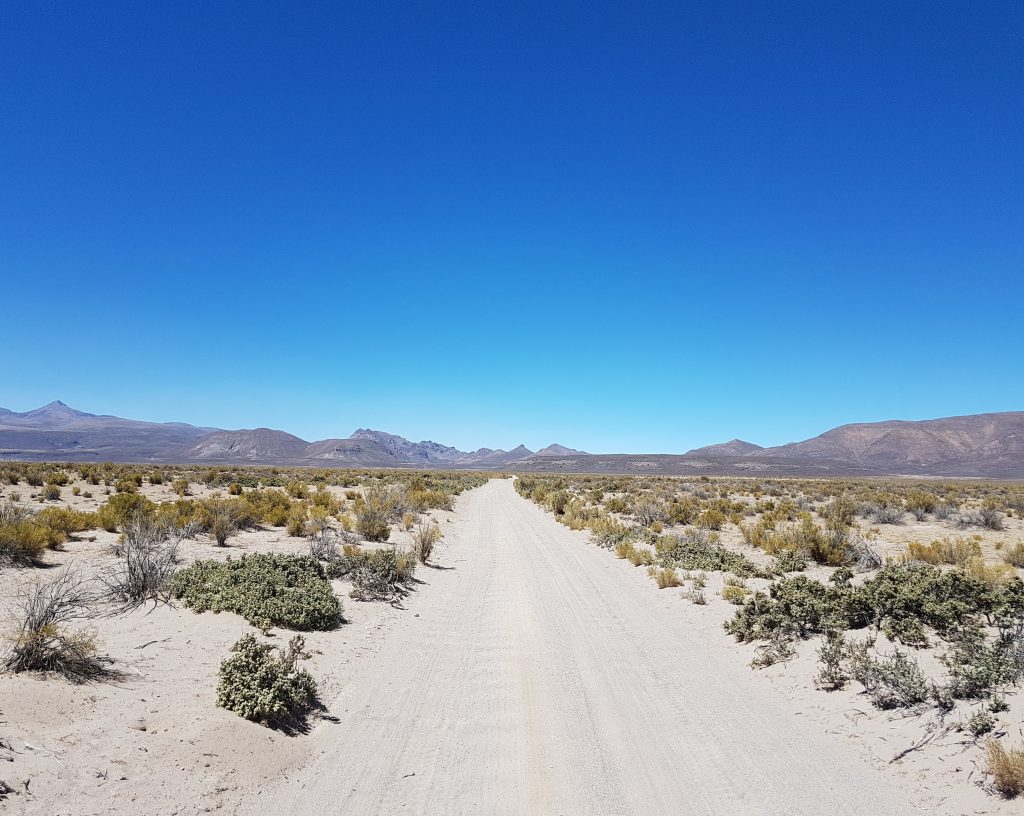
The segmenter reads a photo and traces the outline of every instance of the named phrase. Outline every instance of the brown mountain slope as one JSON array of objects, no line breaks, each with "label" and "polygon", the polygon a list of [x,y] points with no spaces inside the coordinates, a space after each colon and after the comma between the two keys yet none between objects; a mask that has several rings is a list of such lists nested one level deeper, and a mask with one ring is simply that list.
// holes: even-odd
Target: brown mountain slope
[{"label": "brown mountain slope", "polygon": [[941,475],[1009,475],[1010,471],[1024,472],[1024,412],[1007,412],[915,421],[892,421],[844,425],[808,440],[762,451],[752,457],[757,459],[820,460],[844,461],[884,473],[912,473],[925,472]]}]

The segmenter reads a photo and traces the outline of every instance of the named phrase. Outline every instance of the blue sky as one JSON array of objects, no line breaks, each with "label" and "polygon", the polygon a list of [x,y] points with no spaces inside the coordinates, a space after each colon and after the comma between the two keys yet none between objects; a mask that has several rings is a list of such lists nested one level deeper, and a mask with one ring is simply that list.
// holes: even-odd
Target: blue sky
[{"label": "blue sky", "polygon": [[22,411],[55,398],[92,412],[229,427],[278,426],[310,439],[346,435],[361,425],[471,448],[561,443],[594,451],[679,451],[737,436],[768,445],[807,437],[844,422],[1024,409],[1024,6],[1016,0],[961,2],[419,3],[31,3],[14,1],[0,11],[0,264],[4,361],[0,405]]}]

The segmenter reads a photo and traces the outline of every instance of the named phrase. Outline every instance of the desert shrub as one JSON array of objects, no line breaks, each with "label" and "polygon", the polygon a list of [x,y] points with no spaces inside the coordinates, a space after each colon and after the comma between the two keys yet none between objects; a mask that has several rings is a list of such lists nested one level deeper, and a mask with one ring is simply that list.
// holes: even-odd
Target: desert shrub
[{"label": "desert shrub", "polygon": [[744,584],[726,583],[721,590],[721,597],[727,602],[738,605],[743,603],[750,591]]},{"label": "desert shrub", "polygon": [[995,638],[988,639],[980,627],[966,626],[957,630],[951,641],[951,648],[941,657],[949,672],[949,689],[952,696],[958,699],[977,699],[989,696],[995,690],[1018,683],[1024,674],[1024,641],[1019,628],[1002,630]]},{"label": "desert shrub", "polygon": [[1024,568],[1024,542],[1016,542],[1013,546],[1006,549],[1003,554],[1003,558],[1006,563],[1017,568]]},{"label": "desert shrub", "polygon": [[830,530],[844,530],[853,524],[856,508],[852,500],[846,497],[841,496],[835,498],[822,509],[821,515],[826,524],[826,528]]},{"label": "desert shrub", "polygon": [[164,476],[162,472],[158,471],[153,471],[148,475],[148,480],[151,485],[162,485],[164,481]]},{"label": "desert shrub", "polygon": [[427,564],[435,546],[441,538],[441,531],[436,521],[425,523],[421,521],[413,535],[414,547],[414,551],[420,563]]},{"label": "desert shrub", "polygon": [[308,492],[307,485],[303,483],[295,481],[290,481],[285,486],[285,491],[292,499],[304,499],[308,498]]},{"label": "desert shrub", "polygon": [[994,507],[990,506],[983,506],[982,508],[972,511],[961,511],[956,518],[956,526],[961,528],[979,527],[997,531],[1004,530],[1004,514]]},{"label": "desert shrub", "polygon": [[390,534],[390,526],[389,521],[397,507],[392,494],[384,486],[376,485],[367,489],[365,495],[356,501],[354,509],[356,520],[356,530],[366,541],[386,541]]},{"label": "desert shrub", "polygon": [[122,524],[123,533],[114,548],[114,553],[118,560],[101,578],[109,597],[125,609],[134,608],[150,600],[157,602],[166,600],[178,559],[179,540],[173,535],[170,526],[158,523],[151,515],[139,514]]},{"label": "desert shrub", "polygon": [[772,571],[777,575],[781,575],[793,572],[801,572],[805,570],[807,563],[806,555],[802,552],[797,550],[784,550],[775,556],[772,566]]},{"label": "desert shrub", "polygon": [[102,528],[109,532],[114,532],[122,528],[126,521],[140,515],[153,515],[156,511],[156,505],[146,497],[136,493],[119,493],[112,496],[96,510],[97,521]]},{"label": "desert shrub", "polygon": [[903,524],[904,509],[902,505],[892,504],[877,505],[872,512],[871,517],[874,522],[879,524],[898,525]]},{"label": "desert shrub", "polygon": [[674,568],[659,568],[653,565],[648,568],[648,574],[655,582],[659,589],[677,587],[681,585],[680,579]]},{"label": "desert shrub", "polygon": [[766,668],[780,662],[788,661],[796,656],[796,650],[788,639],[779,637],[759,646],[755,657],[751,662],[751,669]]},{"label": "desert shrub", "polygon": [[876,570],[882,566],[883,561],[881,557],[862,534],[854,530],[847,534],[846,546],[850,556],[850,565],[858,572],[862,573]]},{"label": "desert shrub", "polygon": [[589,527],[592,534],[591,540],[599,546],[608,549],[623,541],[630,539],[634,535],[630,528],[610,516],[600,516],[589,523]]},{"label": "desert shrub", "polygon": [[[629,505],[625,498],[614,496],[604,500],[604,508],[610,513],[625,514],[629,512]],[[689,523],[689,520],[685,521],[674,521],[674,523]]]},{"label": "desert shrub", "polygon": [[324,569],[316,559],[306,556],[272,554],[244,554],[241,558],[222,561],[200,560],[175,574],[171,584],[171,594],[197,613],[229,611],[240,615],[264,633],[274,626],[296,630],[327,630],[335,628],[342,619],[342,606],[327,580]]},{"label": "desert shrub", "polygon": [[59,531],[64,537],[80,532],[95,528],[99,524],[96,514],[79,511],[65,507],[47,507],[34,516],[36,521],[54,530]]},{"label": "desert shrub", "polygon": [[657,541],[656,546],[662,566],[679,568],[685,570],[724,571],[731,572],[740,577],[752,577],[761,573],[756,565],[745,556],[718,545],[718,534],[701,528],[685,530],[681,535],[662,536]]},{"label": "desert shrub", "polygon": [[666,509],[664,503],[655,498],[647,496],[642,496],[634,500],[632,510],[634,516],[642,526],[648,527],[657,522],[665,523],[666,517]]},{"label": "desert shrub", "polygon": [[934,541],[927,545],[916,542],[909,543],[903,557],[904,561],[918,561],[933,564],[948,564],[962,566],[973,558],[980,558],[982,554],[979,539],[975,538],[945,538]]},{"label": "desert shrub", "polygon": [[972,576],[959,570],[944,571],[932,565],[912,563],[908,564],[891,564],[883,567],[875,577],[865,583],[858,594],[871,611],[873,623],[892,639],[911,645],[925,645],[927,641],[925,627],[933,627],[941,636],[972,620],[980,612],[991,609],[994,600],[986,586]]},{"label": "desert shrub", "polygon": [[236,534],[240,530],[235,507],[231,502],[218,499],[211,499],[204,502],[204,509],[208,517],[208,532],[215,540],[218,546],[225,546],[228,538]]},{"label": "desert shrub", "polygon": [[44,500],[51,501],[56,501],[60,499],[61,495],[61,491],[58,485],[48,483],[43,488],[40,495]]},{"label": "desert shrub", "polygon": [[696,520],[697,526],[705,529],[719,531],[727,520],[725,514],[716,508],[711,507],[704,510],[699,514]]},{"label": "desert shrub", "polygon": [[90,608],[94,599],[87,585],[78,575],[64,567],[52,580],[35,582],[20,594],[15,605],[15,627],[7,637],[8,647],[3,658],[4,667],[11,672],[33,671],[56,672],[76,683],[96,678],[106,673],[109,661],[96,656],[95,633],[89,629],[70,629],[71,622],[88,618],[91,614]]},{"label": "desert shrub", "polygon": [[238,496],[242,495],[243,491],[243,487],[240,483],[236,482],[232,482],[227,486],[227,490],[228,494],[234,496]]},{"label": "desert shrub", "polygon": [[190,484],[188,480],[184,478],[177,478],[172,481],[171,486],[172,491],[182,498],[188,495],[190,490]]},{"label": "desert shrub", "polygon": [[935,496],[923,491],[913,491],[906,496],[906,509],[913,514],[918,521],[924,520],[927,514],[935,510],[937,503]]},{"label": "desert shrub", "polygon": [[276,724],[284,719],[301,715],[316,703],[317,684],[308,672],[298,667],[299,660],[310,657],[304,651],[304,639],[298,634],[291,639],[286,650],[275,649],[270,643],[259,643],[253,635],[247,634],[234,644],[231,655],[221,663],[217,691],[217,705],[238,714],[246,719],[267,724]]},{"label": "desert shrub", "polygon": [[452,495],[441,490],[427,489],[412,490],[409,494],[409,501],[411,508],[418,512],[424,512],[430,509],[439,509],[449,511],[453,509],[453,499]]},{"label": "desert shrub", "polygon": [[358,600],[392,600],[404,594],[405,588],[412,580],[416,563],[415,555],[410,552],[399,553],[395,548],[388,547],[375,550],[361,552],[349,573],[353,586],[350,596]]},{"label": "desert shrub", "polygon": [[1000,741],[992,739],[987,743],[987,773],[992,776],[992,782],[994,787],[999,793],[1008,798],[1016,797],[1024,792],[1024,749],[1013,749],[1007,750]]},{"label": "desert shrub", "polygon": [[134,480],[128,479],[117,479],[114,484],[115,491],[118,493],[136,493],[139,486]]},{"label": "desert shrub", "polygon": [[847,644],[844,637],[838,632],[828,631],[817,651],[820,669],[815,679],[816,684],[824,689],[836,690],[844,687],[849,677],[844,664],[847,652]]},{"label": "desert shrub", "polygon": [[952,502],[944,501],[936,504],[932,511],[936,519],[941,520],[946,520],[954,518],[960,513],[960,505]]},{"label": "desert shrub", "polygon": [[560,490],[548,494],[547,499],[548,506],[556,516],[563,514],[570,501],[570,496],[565,490]]},{"label": "desert shrub", "polygon": [[726,631],[742,642],[769,641],[781,638],[804,638],[814,632],[839,631],[864,625],[864,613],[853,602],[852,590],[843,587],[827,586],[804,575],[781,578],[769,588],[769,595],[757,591],[736,612],[733,618],[724,624]]},{"label": "desert shrub", "polygon": [[66,538],[66,534],[59,528],[49,526],[30,511],[8,501],[2,501],[0,505],[0,565],[9,564],[29,565],[38,562],[46,548],[58,548]]},{"label": "desert shrub", "polygon": [[997,723],[996,719],[991,713],[984,711],[980,711],[973,714],[967,721],[964,726],[976,739],[994,730]]},{"label": "desert shrub", "polygon": [[296,537],[304,537],[307,533],[307,526],[308,512],[306,506],[300,503],[296,503],[291,509],[288,515],[286,523],[286,529],[289,536]]},{"label": "desert shrub", "polygon": [[851,644],[848,660],[851,677],[862,685],[873,705],[881,709],[906,708],[920,705],[929,699],[932,688],[916,661],[905,653],[895,650],[887,656],[875,657],[869,653],[868,642]]}]

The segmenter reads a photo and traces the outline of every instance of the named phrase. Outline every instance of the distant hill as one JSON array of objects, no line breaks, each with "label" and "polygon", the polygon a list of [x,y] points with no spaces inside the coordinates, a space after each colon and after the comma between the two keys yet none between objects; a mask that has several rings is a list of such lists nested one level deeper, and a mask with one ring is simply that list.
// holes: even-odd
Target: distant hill
[{"label": "distant hill", "polygon": [[537,457],[559,456],[588,455],[585,451],[581,451],[566,447],[555,443],[539,450],[533,455]]},{"label": "distant hill", "polygon": [[166,458],[168,454],[193,444],[212,430],[181,423],[156,423],[135,421],[112,416],[92,414],[73,409],[58,400],[33,410],[20,413],[0,408],[0,458],[38,460],[147,461]]},{"label": "distant hill", "polygon": [[509,451],[487,448],[466,452],[432,441],[413,442],[401,436],[361,427],[349,437],[308,442],[284,431],[265,428],[232,430],[199,427],[183,423],[152,423],[87,413],[57,401],[25,413],[0,408],[0,459],[67,461],[189,462],[356,467],[404,467],[467,468],[551,472],[591,472],[696,475],[854,476],[887,475],[1009,478],[1024,479],[1024,412],[993,413],[919,421],[892,421],[844,425],[807,440],[767,449],[739,439],[691,450],[685,454],[590,454],[555,443],[535,452],[521,445]]},{"label": "distant hill", "polygon": [[689,451],[687,455],[694,454],[713,455],[736,456],[743,456],[765,450],[761,446],[738,439],[733,439],[728,442],[710,445],[699,448]]},{"label": "distant hill", "polygon": [[231,431],[217,431],[205,436],[195,444],[181,453],[182,461],[239,462],[287,462],[305,458],[309,443],[284,431],[262,428]]},{"label": "distant hill", "polygon": [[1024,475],[1024,412],[1005,412],[916,421],[892,421],[843,425],[805,441],[767,449],[761,452],[766,459],[777,458],[808,460],[838,460],[886,473],[952,475]]}]

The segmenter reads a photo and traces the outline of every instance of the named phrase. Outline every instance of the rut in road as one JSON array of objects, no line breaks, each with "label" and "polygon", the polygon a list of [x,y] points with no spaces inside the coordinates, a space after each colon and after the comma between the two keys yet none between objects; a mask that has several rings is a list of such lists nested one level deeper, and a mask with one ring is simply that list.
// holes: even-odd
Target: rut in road
[{"label": "rut in road", "polygon": [[349,695],[332,707],[341,722],[322,726],[323,754],[276,789],[265,792],[258,807],[268,814],[627,814],[863,814],[867,816],[914,813],[910,805],[850,749],[798,717],[721,644],[687,625],[683,603],[624,576],[624,565],[581,539],[515,493],[511,480],[495,480],[461,497],[441,554],[446,569],[426,569],[411,612],[351,680]]}]

